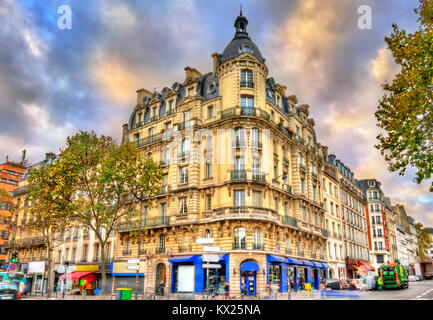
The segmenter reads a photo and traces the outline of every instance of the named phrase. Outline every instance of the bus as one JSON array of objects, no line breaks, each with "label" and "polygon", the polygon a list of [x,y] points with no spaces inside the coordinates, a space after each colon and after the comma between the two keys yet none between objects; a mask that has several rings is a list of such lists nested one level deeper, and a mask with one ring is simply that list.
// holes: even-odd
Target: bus
[{"label": "bus", "polygon": [[23,273],[19,272],[12,272],[9,271],[5,272],[0,272],[0,282],[7,282],[12,283],[16,285],[20,293],[24,293],[24,292],[26,288],[26,284],[27,280],[25,275]]}]

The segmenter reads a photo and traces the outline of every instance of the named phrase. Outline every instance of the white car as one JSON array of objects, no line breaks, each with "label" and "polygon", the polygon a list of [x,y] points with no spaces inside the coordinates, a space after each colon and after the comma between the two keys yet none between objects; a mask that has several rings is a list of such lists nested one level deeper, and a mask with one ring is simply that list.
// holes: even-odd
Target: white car
[{"label": "white car", "polygon": [[418,280],[415,278],[418,278],[414,275],[409,275],[408,280],[410,282],[414,282]]}]

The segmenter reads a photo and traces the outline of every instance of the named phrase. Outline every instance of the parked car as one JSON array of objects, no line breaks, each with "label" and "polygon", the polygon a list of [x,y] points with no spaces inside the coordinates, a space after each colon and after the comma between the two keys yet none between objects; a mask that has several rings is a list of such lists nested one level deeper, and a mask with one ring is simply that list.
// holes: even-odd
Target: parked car
[{"label": "parked car", "polygon": [[362,279],[364,280],[365,289],[370,290],[377,290],[377,282],[378,276],[371,274],[367,275],[366,275],[361,278]]},{"label": "parked car", "polygon": [[423,274],[423,278],[427,280],[433,279],[433,272],[427,272]]},{"label": "parked car", "polygon": [[11,283],[4,282],[0,282],[0,300],[16,300],[21,298],[21,294],[16,285]]},{"label": "parked car", "polygon": [[417,276],[413,275],[411,275],[408,277],[408,281],[411,282],[413,282],[417,281]]},{"label": "parked car", "polygon": [[343,285],[341,280],[337,279],[329,279],[326,281],[326,285],[325,289],[328,290],[328,289],[333,290],[343,290]]},{"label": "parked car", "polygon": [[416,277],[416,281],[421,281],[424,279],[422,278],[424,277],[420,276],[417,275]]}]

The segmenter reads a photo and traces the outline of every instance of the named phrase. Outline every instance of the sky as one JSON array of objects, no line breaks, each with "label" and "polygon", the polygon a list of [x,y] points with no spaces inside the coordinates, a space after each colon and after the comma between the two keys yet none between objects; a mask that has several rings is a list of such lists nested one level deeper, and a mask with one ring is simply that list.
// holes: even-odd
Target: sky
[{"label": "sky", "polygon": [[[249,20],[247,30],[266,60],[270,75],[276,82],[287,86],[287,95],[296,95],[300,104],[309,104],[310,116],[314,119],[318,141],[324,145],[355,173],[357,179],[374,178],[380,181],[385,195],[390,197],[393,204],[405,204],[407,213],[426,225],[433,226],[433,195],[428,191],[430,182],[425,182],[419,185],[414,182],[415,170],[411,169],[403,176],[387,171],[387,165],[374,145],[379,132],[374,114],[383,92],[381,84],[392,79],[399,70],[385,44],[384,37],[391,35],[393,22],[412,33],[418,28],[417,18],[413,10],[418,5],[416,0],[290,0],[246,1],[162,0],[158,1],[136,0],[96,0],[90,1],[68,0],[0,0],[0,163],[8,156],[10,160],[18,160],[25,148],[30,164],[42,160],[46,152],[58,152],[64,145],[66,138],[80,130],[94,130],[99,134],[110,135],[120,142],[123,124],[127,122],[136,102],[136,89],[143,88],[154,91],[184,80],[184,66],[196,67],[202,74],[212,71],[212,52],[221,53],[234,36],[234,21],[239,13],[239,4],[243,4],[243,13]],[[71,6],[72,29],[59,30],[58,21],[63,12],[58,13],[58,8],[63,5]],[[370,6],[372,15],[372,29],[360,29],[358,8],[363,5]]]}]

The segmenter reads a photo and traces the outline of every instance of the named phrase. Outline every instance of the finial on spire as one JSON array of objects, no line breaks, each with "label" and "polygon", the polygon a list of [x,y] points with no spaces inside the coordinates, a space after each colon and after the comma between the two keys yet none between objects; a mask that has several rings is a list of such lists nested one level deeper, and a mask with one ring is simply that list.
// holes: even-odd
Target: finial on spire
[{"label": "finial on spire", "polygon": [[242,4],[240,4],[240,16],[242,16]]}]

